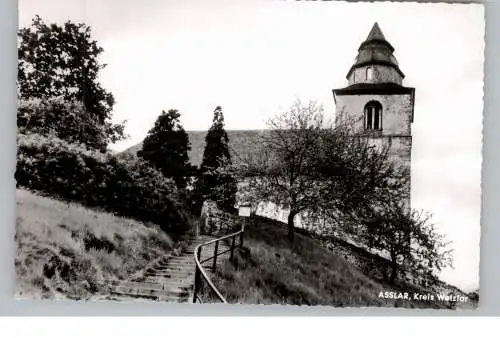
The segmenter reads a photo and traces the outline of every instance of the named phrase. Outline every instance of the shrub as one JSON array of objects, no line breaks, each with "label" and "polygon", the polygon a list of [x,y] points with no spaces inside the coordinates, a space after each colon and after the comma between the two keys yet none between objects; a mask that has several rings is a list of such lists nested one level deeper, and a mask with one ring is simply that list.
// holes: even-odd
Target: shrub
[{"label": "shrub", "polygon": [[90,207],[99,207],[103,209],[125,217],[134,218],[141,221],[150,221],[160,225],[163,230],[169,233],[181,233],[187,230],[189,223],[183,205],[178,202],[178,195],[175,183],[139,159],[116,156],[110,153],[102,153],[90,150],[81,144],[70,144],[56,137],[48,137],[33,133],[18,134],[17,140],[18,146],[18,158],[15,176],[17,185],[46,193],[64,200],[77,202]]},{"label": "shrub", "polygon": [[23,99],[19,101],[19,105],[17,113],[17,122],[18,128],[21,133],[31,132],[49,136],[54,136],[63,140],[69,143],[84,143],[87,147],[105,152],[108,142],[113,142],[119,139],[110,139],[109,135],[115,132],[109,129],[123,128],[123,125],[113,125],[107,122],[101,123],[91,114],[87,111],[81,102],[73,101],[67,101],[59,97],[44,99]]}]

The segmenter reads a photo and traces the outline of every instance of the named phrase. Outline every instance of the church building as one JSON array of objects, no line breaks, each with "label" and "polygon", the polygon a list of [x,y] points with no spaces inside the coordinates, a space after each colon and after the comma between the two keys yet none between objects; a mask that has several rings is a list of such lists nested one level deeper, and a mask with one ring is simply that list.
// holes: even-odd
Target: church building
[{"label": "church building", "polygon": [[[348,82],[347,87],[332,90],[336,106],[336,122],[350,122],[355,133],[360,133],[369,139],[370,144],[389,147],[389,155],[391,159],[408,170],[410,174],[412,139],[411,129],[414,118],[414,111],[415,89],[403,86],[403,80],[405,76],[393,54],[395,49],[386,39],[379,26],[376,22],[365,40],[361,43],[354,63],[349,70],[346,77]],[[410,191],[410,184],[408,184],[408,194]]]}]

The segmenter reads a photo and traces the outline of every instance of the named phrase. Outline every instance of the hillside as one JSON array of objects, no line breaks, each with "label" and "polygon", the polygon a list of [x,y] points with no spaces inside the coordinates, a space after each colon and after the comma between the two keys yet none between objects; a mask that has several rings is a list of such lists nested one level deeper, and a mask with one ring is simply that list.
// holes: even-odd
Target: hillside
[{"label": "hillside", "polygon": [[99,295],[103,283],[110,280],[119,280],[143,267],[150,261],[176,249],[170,237],[154,225],[148,225],[132,220],[115,216],[111,214],[90,210],[76,204],[70,204],[37,195],[25,190],[16,190],[17,208],[16,235],[17,250],[15,262],[16,280],[16,298],[41,299],[50,298],[91,299]]},{"label": "hillside", "polygon": [[214,277],[215,283],[230,303],[259,304],[327,305],[334,306],[369,306],[423,308],[448,308],[449,303],[442,301],[391,299],[379,298],[380,292],[407,292],[411,298],[414,293],[425,294],[429,291],[413,286],[392,286],[372,277],[357,269],[340,254],[329,251],[313,238],[303,234],[298,234],[292,246],[288,243],[285,226],[275,221],[254,218],[245,231],[245,248],[237,254],[234,265],[226,263]]},{"label": "hillside", "polygon": [[[227,132],[229,140],[229,146],[233,155],[233,159],[239,156],[246,156],[256,144],[259,136],[266,131],[260,130],[228,130]],[[192,164],[197,166],[201,163],[205,144],[205,138],[207,131],[187,131],[191,145],[191,149],[188,154]],[[142,142],[123,151],[125,153],[136,154],[138,150],[140,150],[142,146]]]}]

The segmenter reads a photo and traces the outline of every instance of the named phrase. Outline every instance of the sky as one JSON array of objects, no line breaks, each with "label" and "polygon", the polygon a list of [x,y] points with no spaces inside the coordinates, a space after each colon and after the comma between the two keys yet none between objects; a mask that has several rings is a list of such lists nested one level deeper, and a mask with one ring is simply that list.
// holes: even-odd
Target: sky
[{"label": "sky", "polygon": [[484,7],[478,4],[402,3],[381,2],[374,3],[266,1],[138,0],[19,0],[19,23],[21,27],[28,26],[36,13],[47,22],[62,23],[67,20],[89,24],[93,30],[93,36],[105,50],[100,60],[108,66],[101,72],[100,81],[115,97],[114,117],[116,121],[127,120],[126,132],[130,138],[113,146],[118,152],[142,141],[162,110],[178,109],[182,115],[181,120],[186,130],[205,130],[209,128],[215,106],[222,105],[227,129],[261,129],[266,127],[266,120],[291,105],[295,98],[315,100],[323,105],[326,116],[333,116],[335,110],[332,89],[347,86],[346,74],[353,62],[360,44],[367,36],[374,23],[378,22],[386,38],[395,48],[394,54],[406,76],[403,85],[416,88],[412,156],[412,207],[431,212],[438,228],[451,241],[454,252],[454,267],[443,270],[440,278],[467,291],[479,287],[479,261],[482,142],[484,27]]}]

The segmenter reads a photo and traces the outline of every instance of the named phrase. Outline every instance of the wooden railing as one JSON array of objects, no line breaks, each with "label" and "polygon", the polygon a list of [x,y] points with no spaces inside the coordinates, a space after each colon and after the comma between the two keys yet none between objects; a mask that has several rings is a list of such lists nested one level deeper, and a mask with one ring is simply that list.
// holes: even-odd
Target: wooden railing
[{"label": "wooden railing", "polygon": [[[234,252],[237,246],[242,247],[243,245],[244,227],[244,222],[241,229],[241,230],[201,244],[197,246],[194,251],[195,267],[195,278],[193,298],[193,303],[205,303],[207,298],[212,302],[218,302],[227,303],[226,299],[216,287],[205,270],[208,267],[203,267],[202,263],[210,262],[209,268],[211,269],[213,274],[216,270],[217,266],[217,257],[227,253],[231,254],[229,258],[232,263],[234,256]],[[214,246],[213,253],[210,257],[201,260],[203,249],[208,249],[212,245]],[[229,244],[229,249],[223,251],[219,251],[220,243],[225,243]],[[237,239],[239,239],[239,243],[235,243]]]}]

